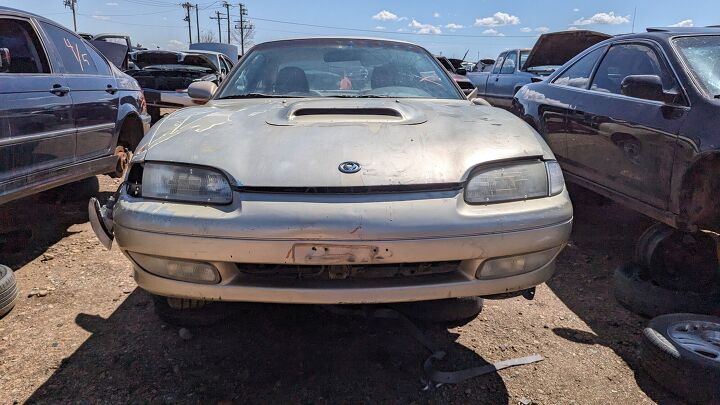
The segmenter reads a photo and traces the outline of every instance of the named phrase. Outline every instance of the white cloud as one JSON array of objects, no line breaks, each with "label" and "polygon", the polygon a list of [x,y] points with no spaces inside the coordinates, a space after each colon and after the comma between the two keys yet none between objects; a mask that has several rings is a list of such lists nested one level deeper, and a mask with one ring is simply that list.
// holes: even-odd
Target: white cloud
[{"label": "white cloud", "polygon": [[411,22],[407,25],[415,30],[415,32],[421,34],[441,34],[442,32],[439,26],[428,24],[424,24],[419,22],[413,18]]},{"label": "white cloud", "polygon": [[109,6],[117,6],[120,5],[116,2],[107,2],[106,5]]},{"label": "white cloud", "polygon": [[581,10],[578,8],[574,8],[573,10],[574,12],[578,12]]},{"label": "white cloud", "polygon": [[521,23],[519,17],[502,12],[496,12],[493,16],[489,17],[480,18],[476,18],[474,26],[496,26],[513,25],[517,25]]},{"label": "white cloud", "polygon": [[407,31],[403,28],[399,28],[395,31],[400,32],[404,32]]},{"label": "white cloud", "polygon": [[506,35],[502,33],[501,33],[496,30],[491,28],[492,29],[487,29],[483,31],[482,30],[482,34],[487,35],[497,36],[501,37]]},{"label": "white cloud", "polygon": [[575,26],[570,26],[568,29],[568,31],[572,31],[579,30],[579,28]]},{"label": "white cloud", "polygon": [[533,31],[532,30],[532,28],[528,27],[524,27],[520,29],[520,31],[525,33]]},{"label": "white cloud", "polygon": [[376,26],[375,29],[378,30],[386,30],[386,27],[382,26]]},{"label": "white cloud", "polygon": [[111,19],[110,18],[109,16],[99,15],[92,15],[92,18],[103,21],[107,21]]},{"label": "white cloud", "polygon": [[445,25],[445,28],[450,29],[460,29],[464,28],[464,26],[459,24],[454,23],[450,23]]},{"label": "white cloud", "polygon": [[438,18],[440,17],[440,13],[436,12],[433,14],[433,17]]},{"label": "white cloud", "polygon": [[382,21],[401,21],[401,17],[399,17],[395,14],[391,12],[386,10],[383,10],[372,16],[372,19]]},{"label": "white cloud", "polygon": [[186,47],[185,43],[181,41],[173,39],[168,41],[167,46],[169,49],[174,50],[185,49]]},{"label": "white cloud", "polygon": [[670,25],[670,27],[692,27],[695,25],[694,24],[692,19],[686,19],[674,24]]},{"label": "white cloud", "polygon": [[592,24],[613,25],[623,24],[631,22],[629,16],[625,16],[617,15],[613,12],[603,13],[598,13],[587,19],[582,17],[573,22],[573,25],[588,25]]},{"label": "white cloud", "polygon": [[542,33],[546,33],[550,31],[549,27],[541,26],[536,28],[535,27],[535,31]]}]

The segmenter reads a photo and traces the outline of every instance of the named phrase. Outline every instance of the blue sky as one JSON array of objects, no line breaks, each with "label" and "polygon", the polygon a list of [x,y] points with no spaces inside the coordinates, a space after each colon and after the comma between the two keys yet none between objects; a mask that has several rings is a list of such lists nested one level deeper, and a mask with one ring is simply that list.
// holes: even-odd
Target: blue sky
[{"label": "blue sky", "polygon": [[[583,2],[578,0],[526,1],[473,0],[459,1],[415,0],[411,1],[367,0],[344,1],[244,0],[249,18],[256,26],[255,42],[291,37],[322,35],[365,36],[401,39],[421,44],[433,52],[459,58],[468,51],[468,60],[495,56],[504,49],[532,46],[540,32],[579,28],[590,29],[613,34],[631,32],[634,14],[636,31],[649,26],[667,26],[673,24],[701,26],[720,24],[720,2],[716,0],[693,1],[686,3],[676,1],[650,0],[625,1],[617,0]],[[134,40],[149,48],[182,49],[187,47],[188,36],[186,23],[182,20],[186,13],[178,0],[78,0],[78,31],[91,33],[110,32],[128,32]],[[72,28],[72,14],[63,5],[63,0],[0,0],[0,5],[21,9],[45,16]],[[225,11],[220,0],[190,0],[200,5],[200,30],[217,33],[217,22],[208,18],[217,11]],[[237,20],[239,0],[232,0],[231,17]],[[192,22],[195,37],[195,18],[193,9]],[[311,27],[307,25],[319,25],[336,28]],[[226,29],[223,21],[223,38]]]}]

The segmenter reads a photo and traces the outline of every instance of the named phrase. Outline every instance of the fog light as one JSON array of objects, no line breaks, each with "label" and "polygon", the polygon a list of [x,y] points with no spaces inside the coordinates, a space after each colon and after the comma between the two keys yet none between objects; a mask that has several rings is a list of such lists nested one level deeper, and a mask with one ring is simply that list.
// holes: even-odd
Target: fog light
[{"label": "fog light", "polygon": [[208,263],[171,259],[152,256],[136,253],[130,253],[130,255],[141,268],[155,275],[176,280],[183,281],[207,284],[217,284],[220,280],[220,276],[218,270],[212,265]]},{"label": "fog light", "polygon": [[504,257],[485,261],[478,272],[476,274],[476,278],[481,279],[491,279],[505,277],[522,274],[536,270],[548,264],[557,254],[562,248],[558,247],[547,250],[521,255]]}]

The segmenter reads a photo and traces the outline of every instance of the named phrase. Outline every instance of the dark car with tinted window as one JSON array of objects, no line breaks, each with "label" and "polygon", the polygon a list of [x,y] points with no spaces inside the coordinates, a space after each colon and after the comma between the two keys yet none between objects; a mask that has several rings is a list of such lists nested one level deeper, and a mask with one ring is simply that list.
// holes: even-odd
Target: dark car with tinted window
[{"label": "dark car with tinted window", "polygon": [[133,150],[149,128],[150,117],[146,114],[144,96],[137,82],[112,64],[92,46],[76,34],[60,25],[42,17],[10,8],[0,7],[0,204],[5,202],[50,188],[100,174],[121,175],[129,157],[129,151]]},{"label": "dark car with tinted window", "polygon": [[717,196],[720,187],[720,28],[655,28],[643,33],[621,35],[591,47],[574,58],[543,82],[525,85],[514,98],[514,106],[518,113],[544,137],[560,161],[567,179],[606,196],[681,231],[720,230],[720,205]]}]

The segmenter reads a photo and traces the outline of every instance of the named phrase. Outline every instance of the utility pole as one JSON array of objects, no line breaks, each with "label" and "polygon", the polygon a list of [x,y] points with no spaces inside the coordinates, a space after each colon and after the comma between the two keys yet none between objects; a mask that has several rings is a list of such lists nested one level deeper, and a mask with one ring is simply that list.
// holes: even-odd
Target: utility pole
[{"label": "utility pole", "polygon": [[78,32],[77,31],[76,14],[77,4],[77,0],[64,0],[64,6],[67,8],[71,8],[73,15],[73,19],[74,31]]},{"label": "utility pole", "polygon": [[244,50],[244,44],[245,40],[244,36],[246,25],[244,20],[244,16],[247,15],[247,9],[244,4],[240,3],[239,5],[240,13],[240,18],[239,22],[240,26],[239,28],[240,32],[241,44],[241,55],[244,55],[245,51]]},{"label": "utility pole", "polygon": [[229,45],[231,41],[230,30],[230,18],[229,20],[230,12],[230,7],[231,5],[226,1],[224,1],[223,5],[226,9],[227,23],[227,42]]},{"label": "utility pole", "polygon": [[185,2],[180,5],[186,10],[186,16],[183,20],[187,22],[188,23],[189,43],[192,44],[192,34],[191,25],[190,10],[193,6],[189,2]]},{"label": "utility pole", "polygon": [[196,13],[196,21],[197,37],[197,41],[200,42],[200,38],[199,21],[199,17],[198,4],[195,4],[194,6]]},{"label": "utility pole", "polygon": [[216,11],[216,17],[210,17],[210,19],[218,20],[217,21],[218,25],[219,41],[220,42],[222,42],[222,38],[221,23],[220,24],[221,19],[223,19],[226,17],[221,17],[221,13],[218,11]]}]

